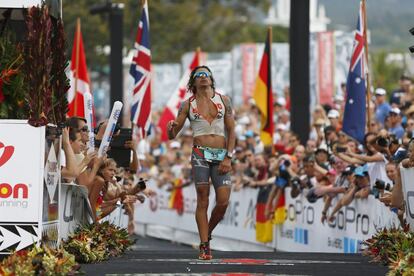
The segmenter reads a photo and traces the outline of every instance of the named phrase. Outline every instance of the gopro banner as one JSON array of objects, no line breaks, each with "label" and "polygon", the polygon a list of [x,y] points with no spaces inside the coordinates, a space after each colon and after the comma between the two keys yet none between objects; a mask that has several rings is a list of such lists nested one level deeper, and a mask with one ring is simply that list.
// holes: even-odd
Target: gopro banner
[{"label": "gopro banner", "polygon": [[412,231],[414,230],[414,182],[412,181],[414,178],[414,168],[404,169],[406,168],[401,168],[400,167],[403,192],[406,211],[406,219],[409,224]]},{"label": "gopro banner", "polygon": [[[351,253],[356,253],[360,252],[362,241],[368,239],[379,229],[384,227],[399,226],[399,221],[397,215],[377,199],[370,195],[367,199],[357,199],[352,201],[350,205],[343,207],[337,214],[335,220],[331,223],[321,223],[321,216],[324,205],[324,201],[321,199],[314,203],[309,203],[305,196],[301,195],[296,198],[290,197],[290,188],[287,188],[285,193],[287,216],[285,222],[281,225],[276,227],[276,249],[282,251],[305,252]],[[328,214],[336,204],[338,198],[336,198],[329,209]]]},{"label": "gopro banner", "polygon": [[[148,181],[146,185],[157,193],[154,197],[148,198],[144,204],[137,203],[135,206],[135,225],[145,225],[147,228],[147,235],[169,239],[186,244],[198,243],[198,233],[195,218],[195,214],[197,203],[196,191],[193,184],[182,189],[183,197],[183,213],[169,207],[169,203],[171,195],[171,191],[167,191],[164,187],[159,188],[154,181]],[[239,191],[233,191],[230,200],[226,213],[223,220],[219,224],[213,233],[212,248],[218,250],[232,250],[236,251],[243,250],[269,251],[274,249],[274,243],[264,244],[256,241],[256,205],[258,189],[245,188]],[[211,211],[215,204],[214,189],[211,188],[208,214],[210,215]],[[170,229],[166,235],[165,229]]]}]

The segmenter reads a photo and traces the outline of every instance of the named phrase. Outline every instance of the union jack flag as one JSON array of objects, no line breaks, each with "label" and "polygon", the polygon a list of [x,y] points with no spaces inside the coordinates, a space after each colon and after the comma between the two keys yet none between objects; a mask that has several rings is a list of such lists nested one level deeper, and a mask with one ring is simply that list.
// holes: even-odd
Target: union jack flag
[{"label": "union jack flag", "polygon": [[366,41],[365,16],[365,5],[361,2],[360,4],[358,21],[355,36],[354,45],[349,70],[346,87],[347,95],[344,113],[343,126],[343,131],[360,142],[362,142],[365,134],[366,114],[366,86],[365,81],[366,67],[366,54],[364,50]]},{"label": "union jack flag", "polygon": [[133,89],[131,108],[131,120],[133,124],[137,126],[139,130],[144,138],[150,127],[151,120],[151,57],[149,33],[149,18],[147,1],[144,2],[135,42],[134,45],[135,52],[130,69],[130,73],[136,82]]}]

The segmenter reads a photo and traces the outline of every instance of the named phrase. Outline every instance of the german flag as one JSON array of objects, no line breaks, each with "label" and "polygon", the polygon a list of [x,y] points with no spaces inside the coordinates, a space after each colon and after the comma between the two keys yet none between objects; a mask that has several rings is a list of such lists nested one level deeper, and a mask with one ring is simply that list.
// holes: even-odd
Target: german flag
[{"label": "german flag", "polygon": [[276,224],[283,224],[286,218],[285,198],[285,197],[284,193],[283,191],[276,205],[276,209],[274,215],[273,223]]},{"label": "german flag", "polygon": [[271,28],[268,29],[267,38],[265,44],[265,48],[261,62],[255,88],[253,95],[255,102],[261,113],[261,139],[264,145],[273,145],[273,134],[274,130],[273,119],[273,100],[271,80]]},{"label": "german flag", "polygon": [[267,220],[265,216],[265,209],[267,200],[271,189],[271,185],[267,185],[269,186],[260,188],[258,195],[256,207],[256,240],[263,243],[271,242],[273,239],[273,225],[271,220]]},{"label": "german flag", "polygon": [[175,179],[173,183],[174,185],[173,189],[172,190],[169,202],[169,208],[171,209],[175,209],[179,215],[182,215],[184,210],[184,206],[182,188],[182,179]]}]

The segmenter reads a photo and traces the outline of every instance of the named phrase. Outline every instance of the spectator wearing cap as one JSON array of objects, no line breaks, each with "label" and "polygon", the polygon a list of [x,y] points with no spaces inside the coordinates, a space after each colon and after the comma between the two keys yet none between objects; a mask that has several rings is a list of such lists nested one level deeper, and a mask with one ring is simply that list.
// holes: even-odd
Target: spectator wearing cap
[{"label": "spectator wearing cap", "polygon": [[324,127],[327,125],[327,121],[325,119],[319,118],[315,120],[314,121],[314,122],[311,129],[309,137],[310,137],[310,139],[319,141],[320,144],[324,138],[323,131]]},{"label": "spectator wearing cap", "polygon": [[312,116],[313,124],[315,124],[315,123],[318,119],[322,119],[324,122],[323,124],[327,123],[328,121],[325,109],[320,105],[316,105],[314,110],[313,111]]},{"label": "spectator wearing cap", "polygon": [[328,115],[327,116],[330,122],[330,125],[335,128],[335,131],[337,131],[341,130],[342,126],[340,122],[340,115],[337,109],[331,109],[328,113]]},{"label": "spectator wearing cap", "polygon": [[390,128],[387,130],[392,134],[393,134],[398,138],[396,139],[401,139],[404,135],[404,129],[401,124],[401,112],[399,108],[397,107],[395,107],[391,109],[389,113],[389,120]]},{"label": "spectator wearing cap", "polygon": [[274,104],[275,112],[278,112],[284,109],[286,105],[286,101],[284,97],[277,97],[277,98]]},{"label": "spectator wearing cap", "polygon": [[402,75],[399,80],[399,88],[398,88],[392,92],[391,96],[390,103],[393,107],[403,107],[405,104],[407,95],[409,95],[412,83],[412,81],[408,76]]},{"label": "spectator wearing cap", "polygon": [[377,122],[384,126],[385,119],[388,115],[391,109],[391,107],[386,100],[386,90],[382,88],[377,88],[375,91],[375,101],[376,107],[375,114],[375,118]]},{"label": "spectator wearing cap", "polygon": [[368,171],[366,166],[358,166],[354,171],[354,175],[355,177],[349,188],[343,197],[339,200],[337,204],[332,211],[332,212],[328,219],[331,223],[334,221],[336,213],[344,206],[346,206],[350,204],[354,198],[367,198],[370,193],[370,188]]}]

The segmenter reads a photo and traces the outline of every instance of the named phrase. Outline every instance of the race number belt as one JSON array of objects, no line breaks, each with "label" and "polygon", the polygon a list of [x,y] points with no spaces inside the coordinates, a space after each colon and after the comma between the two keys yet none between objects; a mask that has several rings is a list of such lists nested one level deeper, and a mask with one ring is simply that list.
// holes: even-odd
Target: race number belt
[{"label": "race number belt", "polygon": [[206,147],[194,145],[195,148],[202,149],[203,151],[204,158],[208,161],[223,161],[226,156],[227,152],[227,150],[225,149],[221,149]]}]

